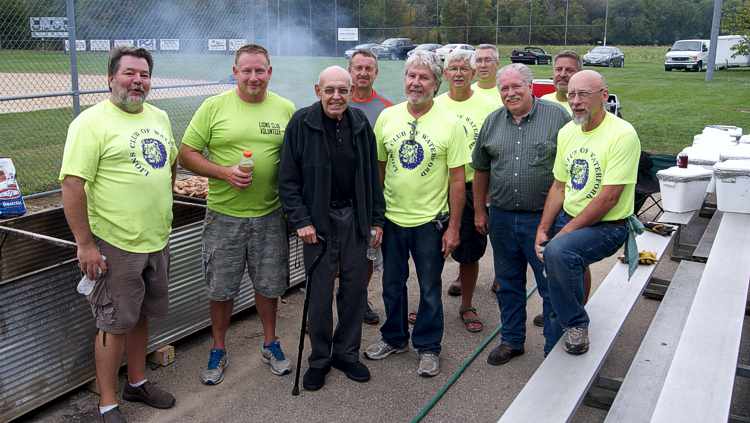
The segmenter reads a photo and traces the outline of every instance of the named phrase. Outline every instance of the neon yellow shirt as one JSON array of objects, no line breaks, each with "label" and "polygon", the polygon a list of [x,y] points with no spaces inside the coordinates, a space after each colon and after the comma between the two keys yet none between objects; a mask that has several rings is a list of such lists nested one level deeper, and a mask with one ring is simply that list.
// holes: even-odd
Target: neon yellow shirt
[{"label": "neon yellow shirt", "polygon": [[208,160],[222,166],[230,166],[238,164],[245,150],[250,150],[255,164],[252,184],[244,189],[236,189],[224,180],[209,178],[208,208],[219,213],[235,217],[258,217],[267,215],[281,206],[278,194],[278,174],[281,147],[286,126],[295,110],[292,102],[270,91],[262,103],[249,103],[241,100],[235,89],[207,98],[196,112],[186,130],[182,142],[189,147],[198,151],[208,150]]},{"label": "neon yellow shirt", "polygon": [[378,160],[386,163],[385,171],[384,192],[386,203],[385,217],[402,227],[415,227],[433,220],[438,214],[448,211],[449,168],[463,167],[469,160],[465,130],[454,115],[437,104],[433,104],[432,108],[417,120],[407,110],[407,103],[404,102],[384,110],[378,118],[374,130],[377,143]]},{"label": "neon yellow shirt", "polygon": [[566,124],[558,133],[557,150],[553,172],[555,179],[565,183],[565,195],[563,207],[566,213],[576,217],[606,185],[625,185],[618,202],[601,220],[609,221],[627,218],[633,213],[635,187],[641,148],[639,139],[635,130],[629,123],[607,112],[605,118],[599,126],[592,131],[586,132],[572,121]]},{"label": "neon yellow shirt", "polygon": [[472,83],[472,90],[480,94],[486,98],[491,102],[496,105],[495,110],[503,105],[498,88],[496,87],[491,88],[487,89],[479,87],[478,82]]},{"label": "neon yellow shirt", "polygon": [[84,178],[89,223],[92,233],[97,237],[125,251],[137,253],[148,253],[162,250],[167,244],[172,222],[172,176],[171,167],[178,155],[168,116],[165,112],[149,104],[144,104],[144,110],[137,114],[125,113],[109,100],[105,100],[83,111],[69,126],[59,177],[61,181],[68,175]]},{"label": "neon yellow shirt", "polygon": [[540,98],[540,99],[549,101],[553,103],[557,104],[561,106],[568,112],[569,116],[573,117],[572,116],[572,110],[568,102],[566,101],[559,101],[556,96],[556,92],[552,92],[545,95]]},{"label": "neon yellow shirt", "polygon": [[[468,135],[466,138],[468,151],[473,152],[480,130],[487,116],[500,107],[486,97],[479,94],[475,91],[470,98],[464,101],[456,101],[450,98],[449,94],[445,93],[435,98],[435,103],[455,114],[464,127]],[[465,167],[465,178],[466,182],[472,182],[474,178],[474,171],[469,160]]]}]

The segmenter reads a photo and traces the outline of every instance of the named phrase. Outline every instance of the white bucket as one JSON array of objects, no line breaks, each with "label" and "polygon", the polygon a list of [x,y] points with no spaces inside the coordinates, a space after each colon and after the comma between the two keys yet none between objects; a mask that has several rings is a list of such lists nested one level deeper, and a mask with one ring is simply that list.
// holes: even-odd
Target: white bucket
[{"label": "white bucket", "polygon": [[750,135],[742,135],[744,136],[740,137],[739,142],[741,144],[750,144]]},{"label": "white bucket", "polygon": [[716,190],[717,198],[717,208],[724,212],[733,212],[750,214],[750,160],[729,160],[716,164],[714,171],[717,182]]},{"label": "white bucket", "polygon": [[720,153],[720,161],[733,160],[750,160],[750,144],[737,144],[737,145],[724,149]]},{"label": "white bucket", "polygon": [[689,166],[685,168],[673,167],[659,171],[656,176],[659,180],[662,203],[662,207],[667,211],[681,213],[700,209],[703,203],[706,193],[706,189],[710,181],[713,172],[704,168],[703,166]]}]

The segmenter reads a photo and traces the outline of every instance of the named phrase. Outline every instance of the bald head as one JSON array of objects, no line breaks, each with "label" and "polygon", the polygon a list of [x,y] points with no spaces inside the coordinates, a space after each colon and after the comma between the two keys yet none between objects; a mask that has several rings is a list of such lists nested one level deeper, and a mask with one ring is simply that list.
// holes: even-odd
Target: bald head
[{"label": "bald head", "polygon": [[344,78],[349,83],[350,87],[352,82],[351,76],[347,70],[340,66],[335,65],[325,68],[319,75],[317,85],[319,86],[323,85],[324,79],[337,79]]},{"label": "bald head", "polygon": [[598,72],[591,70],[582,70],[573,75],[570,79],[569,86],[569,91],[573,91],[575,87],[579,87],[579,89],[595,91],[607,88],[606,82],[603,76]]},{"label": "bald head", "polygon": [[340,120],[346,110],[352,94],[352,81],[350,73],[340,66],[331,66],[324,69],[319,76],[318,82],[315,86],[315,91],[317,96],[320,100],[324,113],[330,118]]}]

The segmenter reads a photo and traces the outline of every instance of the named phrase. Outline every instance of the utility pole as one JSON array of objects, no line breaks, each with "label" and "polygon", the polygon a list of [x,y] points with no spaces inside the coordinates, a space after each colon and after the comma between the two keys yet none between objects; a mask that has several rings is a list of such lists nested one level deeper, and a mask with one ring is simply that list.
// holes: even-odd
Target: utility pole
[{"label": "utility pole", "polygon": [[605,0],[605,17],[604,30],[604,34],[603,45],[606,46],[607,44],[607,33],[608,13],[608,0]]},{"label": "utility pole", "polygon": [[335,33],[335,57],[338,57],[338,14],[337,16],[338,11],[337,0],[334,0],[334,26],[335,30],[334,35]]},{"label": "utility pole", "polygon": [[468,44],[469,42],[469,13],[468,0],[464,0],[465,6],[465,43]]},{"label": "utility pole", "polygon": [[716,55],[718,44],[718,38],[721,16],[722,0],[714,0],[714,6],[711,31],[710,37],[709,56],[705,80],[708,81],[712,81],[715,67]]},{"label": "utility pole", "polygon": [[499,24],[499,5],[500,1],[496,0],[496,15],[495,42],[495,46],[497,46],[499,37],[498,38]]},{"label": "utility pole", "polygon": [[529,0],[529,24],[528,41],[529,46],[531,43],[532,23],[532,0]]},{"label": "utility pole", "polygon": [[564,37],[564,45],[568,46],[567,45],[567,41],[568,23],[569,1],[570,0],[566,0],[565,18]]},{"label": "utility pole", "polygon": [[281,55],[281,34],[280,13],[280,0],[277,0],[277,51],[276,55]]}]

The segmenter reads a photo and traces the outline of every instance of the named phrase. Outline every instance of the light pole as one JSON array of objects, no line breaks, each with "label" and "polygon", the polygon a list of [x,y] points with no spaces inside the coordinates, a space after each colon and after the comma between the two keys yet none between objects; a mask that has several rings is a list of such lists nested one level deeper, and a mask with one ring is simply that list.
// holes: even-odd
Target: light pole
[{"label": "light pole", "polygon": [[566,0],[565,18],[564,37],[564,45],[567,45],[567,41],[568,21],[569,1],[570,0]]},{"label": "light pole", "polygon": [[532,0],[529,0],[529,24],[528,41],[529,46],[531,43],[532,22]]},{"label": "light pole", "polygon": [[605,0],[605,17],[604,30],[604,34],[603,45],[606,46],[607,44],[607,33],[608,13],[608,0]]},{"label": "light pole", "polygon": [[496,19],[495,38],[495,46],[497,46],[498,42],[499,21],[499,5],[500,1],[496,0]]}]

